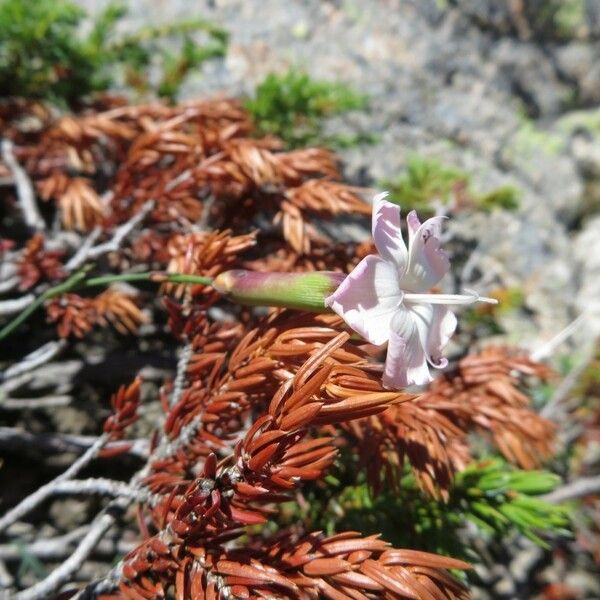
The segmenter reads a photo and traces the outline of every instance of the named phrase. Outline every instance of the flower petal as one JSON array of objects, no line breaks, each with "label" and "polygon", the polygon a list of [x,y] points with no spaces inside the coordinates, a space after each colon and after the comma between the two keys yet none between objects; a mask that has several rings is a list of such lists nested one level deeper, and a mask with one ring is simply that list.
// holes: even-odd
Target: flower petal
[{"label": "flower petal", "polygon": [[408,257],[408,252],[403,239],[400,223],[400,208],[396,205],[385,200],[387,193],[383,193],[376,196],[373,201],[372,234],[374,242],[381,257],[387,261],[395,264],[402,275],[406,268]]},{"label": "flower petal", "polygon": [[420,221],[415,210],[413,210],[408,213],[406,219],[408,227],[409,247],[412,246],[415,235],[421,225]]},{"label": "flower petal", "polygon": [[378,345],[385,343],[389,338],[390,325],[392,317],[402,302],[402,293],[399,287],[399,276],[394,265],[374,255],[369,255],[360,262],[357,266],[346,278],[334,293],[325,299],[325,304],[344,319],[348,325],[371,343]]},{"label": "flower petal", "polygon": [[455,316],[446,306],[426,304],[416,304],[406,303],[406,305],[412,312],[415,317],[415,321],[419,334],[421,344],[425,351],[427,360],[433,367],[440,368],[444,368],[448,363],[447,359],[442,356],[442,351],[449,341],[456,328],[457,320]]},{"label": "flower petal", "polygon": [[402,289],[413,292],[423,292],[436,285],[449,270],[450,264],[448,256],[441,248],[440,240],[441,228],[441,223],[445,217],[434,217],[426,221],[415,230],[418,219],[412,213],[407,220],[409,224],[410,240],[408,255],[408,265],[401,281]]},{"label": "flower petal", "polygon": [[385,387],[391,389],[399,389],[411,385],[423,385],[429,383],[432,379],[427,364],[426,356],[420,338],[415,319],[409,310],[402,308],[397,311],[392,320],[386,362],[382,382]]}]

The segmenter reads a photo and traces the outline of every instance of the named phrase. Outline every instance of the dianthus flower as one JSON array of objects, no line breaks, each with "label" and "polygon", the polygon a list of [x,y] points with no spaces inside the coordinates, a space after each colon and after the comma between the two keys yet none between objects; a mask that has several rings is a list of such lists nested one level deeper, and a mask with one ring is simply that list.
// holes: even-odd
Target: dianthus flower
[{"label": "dianthus flower", "polygon": [[457,320],[447,305],[474,303],[478,301],[496,303],[493,299],[481,297],[475,293],[464,295],[428,293],[449,272],[450,262],[440,243],[441,224],[444,217],[433,217],[421,224],[415,212],[411,211],[407,216],[408,234],[408,249],[401,233],[399,206],[385,200],[387,193],[376,196],[373,203],[372,234],[379,256],[371,255],[364,258],[333,293],[325,299],[325,304],[342,317],[350,327],[374,345],[388,344],[383,380],[384,387],[396,389],[412,385],[424,385],[432,380],[429,365],[438,368],[446,367],[448,360],[442,356],[442,351],[455,331]]}]

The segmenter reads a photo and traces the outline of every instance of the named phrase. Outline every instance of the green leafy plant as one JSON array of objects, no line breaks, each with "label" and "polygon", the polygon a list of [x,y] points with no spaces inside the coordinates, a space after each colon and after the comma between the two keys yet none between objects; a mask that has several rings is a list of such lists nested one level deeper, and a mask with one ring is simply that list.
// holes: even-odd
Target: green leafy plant
[{"label": "green leafy plant", "polygon": [[513,210],[517,209],[519,205],[518,196],[518,191],[513,186],[501,186],[486,193],[476,196],[477,206],[483,210],[492,210],[496,208],[507,210]]},{"label": "green leafy plant", "polygon": [[[116,26],[127,12],[121,4],[110,4],[96,17],[88,34],[84,36],[79,28],[86,17],[85,11],[68,0],[37,0],[33,2],[22,0],[0,0],[0,87],[3,96],[20,96],[71,105],[86,95],[118,85],[128,85],[140,92],[154,91],[163,96],[174,98],[180,85],[188,73],[209,58],[224,55],[227,42],[227,33],[204,20],[193,20],[162,26],[145,28],[130,35],[116,36]],[[153,65],[161,65],[161,74],[156,84],[151,84],[149,70]],[[179,51],[166,48],[164,42],[168,37],[179,43]],[[205,33],[209,40],[204,44],[196,43],[194,36],[199,32]]]},{"label": "green leafy plant", "polygon": [[541,39],[550,39],[569,40],[586,32],[586,0],[546,0],[542,2],[531,2],[524,5],[524,14],[532,34]]},{"label": "green leafy plant", "polygon": [[457,475],[456,488],[459,498],[458,506],[464,517],[477,525],[483,530],[495,535],[502,534],[513,528],[539,545],[546,547],[546,543],[541,536],[541,531],[556,535],[568,535],[569,516],[568,509],[561,505],[552,505],[538,496],[551,492],[561,481],[557,475],[544,471],[519,470],[508,465],[500,459],[493,459],[472,464]]},{"label": "green leafy plant", "polygon": [[560,477],[545,471],[521,470],[511,466],[499,457],[472,463],[464,470],[457,473],[448,502],[433,499],[419,490],[413,476],[407,473],[401,483],[401,495],[390,491],[374,496],[365,482],[351,483],[347,475],[341,474],[331,485],[337,484],[337,492],[324,500],[322,490],[315,490],[308,503],[310,514],[316,521],[317,526],[331,532],[344,528],[354,529],[366,535],[381,532],[384,538],[398,545],[411,545],[443,554],[473,558],[460,533],[467,522],[473,523],[485,534],[500,538],[516,531],[543,547],[548,547],[545,538],[568,535],[569,513],[565,506],[549,504],[540,496],[553,490],[560,482]]},{"label": "green leafy plant", "polygon": [[390,190],[390,200],[402,205],[408,205],[418,211],[423,210],[431,210],[431,199],[438,199],[446,203],[459,185],[465,186],[468,182],[469,178],[466,173],[456,168],[447,166],[436,160],[426,159],[417,155],[410,155],[408,159],[405,173],[394,180],[387,180],[381,183],[383,187]]},{"label": "green leafy plant", "polygon": [[[144,28],[133,34],[122,39],[113,45],[114,56],[124,56],[126,81],[133,87],[142,91],[154,91],[149,78],[148,69],[157,56],[160,60],[162,76],[156,85],[155,91],[161,96],[174,100],[184,79],[195,69],[199,67],[207,60],[224,56],[228,40],[228,34],[222,29],[200,18],[192,20],[159,26]],[[168,49],[163,42],[166,38],[180,39],[178,51]],[[210,39],[204,44],[198,44],[193,37],[197,32],[204,32]]]},{"label": "green leafy plant", "polygon": [[323,118],[348,111],[365,109],[367,105],[367,97],[354,91],[342,83],[314,80],[305,72],[292,69],[283,74],[269,74],[257,88],[254,97],[245,101],[260,134],[275,134],[294,148],[305,145],[322,144],[330,146],[350,146],[363,141],[372,141],[372,137],[359,134],[352,136],[322,136],[321,125]]},{"label": "green leafy plant", "polygon": [[432,202],[436,200],[444,204],[454,204],[457,208],[466,207],[487,211],[497,208],[508,210],[514,210],[519,206],[518,192],[513,186],[503,186],[484,193],[477,193],[473,191],[469,174],[455,167],[446,165],[436,160],[427,158],[417,155],[408,156],[406,172],[394,179],[381,181],[379,186],[390,191],[390,200],[402,206],[408,206],[422,213],[433,214]]},{"label": "green leafy plant", "polygon": [[577,35],[578,30],[580,30],[582,25],[585,21],[585,0],[562,0],[553,2],[554,12],[552,21],[558,33],[565,38],[570,38]]}]

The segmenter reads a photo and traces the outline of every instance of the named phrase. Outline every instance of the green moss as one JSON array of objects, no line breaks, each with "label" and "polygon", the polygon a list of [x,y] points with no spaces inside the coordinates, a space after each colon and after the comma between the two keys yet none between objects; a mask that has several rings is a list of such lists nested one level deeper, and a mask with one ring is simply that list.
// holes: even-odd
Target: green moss
[{"label": "green moss", "polygon": [[558,34],[563,37],[568,38],[575,36],[585,22],[585,0],[561,0],[555,3],[555,11],[553,15],[553,22]]},{"label": "green moss", "polygon": [[521,15],[534,37],[541,40],[569,40],[586,33],[586,0],[544,0],[535,2],[531,1],[522,3]]},{"label": "green moss", "polygon": [[501,186],[489,192],[479,195],[477,199],[477,205],[484,210],[491,210],[494,208],[498,208],[506,210],[514,210],[518,208],[519,204],[519,195],[518,190],[512,186]]},{"label": "green moss", "polygon": [[600,109],[595,109],[576,111],[570,113],[561,118],[558,122],[558,129],[566,134],[570,134],[578,130],[585,130],[587,131],[596,137],[600,138]]},{"label": "green moss", "polygon": [[551,156],[559,154],[565,148],[565,142],[562,136],[555,133],[544,131],[538,128],[535,123],[528,119],[523,119],[522,123],[515,136],[509,154],[516,158],[520,156],[529,157],[538,152]]},{"label": "green moss", "polygon": [[[0,0],[0,94],[5,97],[16,96],[47,100],[59,104],[71,105],[89,94],[120,85],[128,85],[140,92],[154,92],[173,99],[184,78],[208,58],[224,55],[228,36],[224,31],[205,21],[197,20],[146,28],[130,35],[120,36],[116,35],[116,27],[127,11],[121,4],[111,4],[95,18],[89,33],[84,36],[80,28],[87,14],[74,3],[67,0]],[[162,74],[156,87],[149,82],[150,63],[162,66]],[[168,50],[163,43],[168,37],[179,43],[179,51]],[[202,31],[206,37],[206,43],[198,44],[193,36]]]},{"label": "green moss", "polygon": [[367,107],[367,97],[354,91],[342,83],[314,80],[307,73],[294,69],[282,74],[269,74],[257,88],[254,97],[246,101],[246,107],[252,115],[257,128],[260,134],[273,134],[287,142],[292,147],[315,145],[340,146],[345,147],[372,140],[372,136],[363,135],[339,137],[326,137],[321,132],[322,122],[324,118],[352,110],[359,110]]},{"label": "green moss", "polygon": [[453,202],[466,208],[488,211],[495,209],[514,210],[519,206],[519,194],[517,189],[511,186],[503,186],[487,192],[479,193],[473,191],[471,179],[469,174],[455,167],[442,164],[441,162],[416,155],[412,155],[408,158],[406,172],[394,179],[381,181],[379,186],[390,191],[390,200],[400,205],[406,209],[414,209],[425,217],[433,212],[432,202],[437,201],[446,204]]},{"label": "green moss", "polygon": [[429,212],[431,208],[431,200],[438,200],[447,204],[459,186],[463,187],[469,184],[470,179],[467,173],[453,167],[447,166],[436,160],[427,159],[417,155],[411,155],[408,159],[405,173],[393,180],[386,180],[381,182],[381,187],[390,191],[390,200],[402,206],[417,210],[419,212]]}]

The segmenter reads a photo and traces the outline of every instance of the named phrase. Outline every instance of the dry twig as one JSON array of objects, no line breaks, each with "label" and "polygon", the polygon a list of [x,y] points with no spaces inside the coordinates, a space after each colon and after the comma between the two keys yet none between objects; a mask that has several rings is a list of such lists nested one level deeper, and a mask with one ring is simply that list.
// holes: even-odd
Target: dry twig
[{"label": "dry twig", "polygon": [[65,340],[59,340],[57,341],[50,341],[26,356],[19,362],[12,365],[6,369],[1,380],[4,381],[18,376],[34,369],[48,362],[60,354],[66,348],[66,344]]},{"label": "dry twig", "polygon": [[44,221],[36,205],[34,188],[26,172],[19,164],[14,155],[12,140],[3,139],[1,143],[1,151],[2,159],[11,172],[16,186],[19,205],[26,225],[35,230],[44,230],[46,226]]},{"label": "dry twig", "polygon": [[[36,457],[45,456],[49,454],[72,453],[79,454],[86,451],[97,442],[98,437],[94,436],[54,433],[32,433],[9,427],[0,427],[0,449],[26,454]],[[144,439],[136,439],[125,442],[115,441],[107,443],[105,448],[110,451],[120,450],[119,454],[125,453],[143,459],[147,459],[149,455],[149,442]]]},{"label": "dry twig", "polygon": [[97,456],[109,439],[107,435],[103,435],[98,437],[95,443],[87,449],[85,453],[78,458],[67,470],[48,483],[42,486],[24,499],[0,518],[0,532],[9,527],[28,513],[34,509],[47,498],[53,494],[56,486],[72,478]]},{"label": "dry twig", "polygon": [[556,504],[589,496],[594,496],[600,494],[600,475],[597,476],[583,477],[578,478],[556,489],[552,492],[543,496],[544,501]]}]

